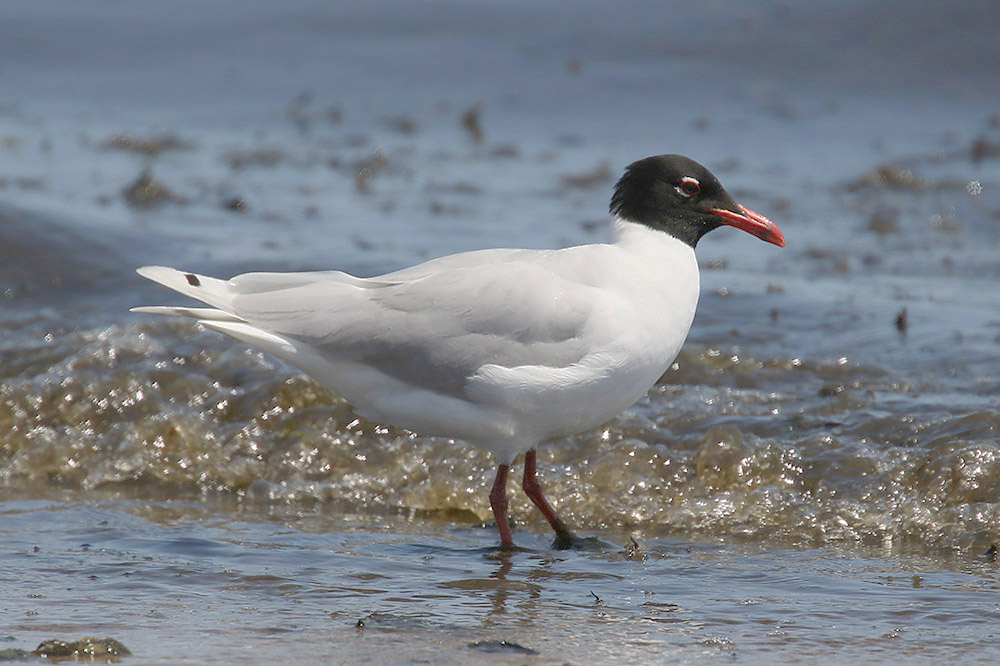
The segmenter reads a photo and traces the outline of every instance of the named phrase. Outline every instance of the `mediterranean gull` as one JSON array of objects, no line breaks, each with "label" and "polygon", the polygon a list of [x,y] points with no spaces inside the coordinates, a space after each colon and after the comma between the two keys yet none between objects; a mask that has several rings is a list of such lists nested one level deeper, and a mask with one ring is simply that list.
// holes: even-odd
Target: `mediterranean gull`
[{"label": "mediterranean gull", "polygon": [[568,548],[580,543],[543,495],[536,476],[536,448],[541,442],[598,427],[632,405],[662,376],[677,355],[692,324],[699,295],[699,272],[694,250],[701,236],[722,225],[733,226],[783,248],[784,235],[772,221],[736,203],[709,170],[683,155],[660,155],[633,162],[618,182],[611,200],[613,242],[553,250],[489,249],[446,256],[377,277],[361,278],[337,271],[241,274],[226,281],[166,267],[142,267],[138,274],[212,307],[139,307],[132,311],[185,316],[273,355],[297,367],[351,403],[361,417],[423,434],[458,439],[491,451],[499,461],[490,499],[503,550],[514,548],[505,488],[510,467],[519,453],[525,453],[522,489],[555,530],[554,548]]}]

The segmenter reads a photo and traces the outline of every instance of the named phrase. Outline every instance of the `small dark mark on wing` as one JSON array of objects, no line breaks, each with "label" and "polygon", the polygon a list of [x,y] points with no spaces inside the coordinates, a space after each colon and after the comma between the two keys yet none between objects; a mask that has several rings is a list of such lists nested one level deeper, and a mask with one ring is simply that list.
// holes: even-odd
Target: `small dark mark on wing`
[{"label": "small dark mark on wing", "polygon": [[189,285],[197,287],[201,286],[200,281],[196,275],[192,274],[186,274],[185,276],[187,281]]}]

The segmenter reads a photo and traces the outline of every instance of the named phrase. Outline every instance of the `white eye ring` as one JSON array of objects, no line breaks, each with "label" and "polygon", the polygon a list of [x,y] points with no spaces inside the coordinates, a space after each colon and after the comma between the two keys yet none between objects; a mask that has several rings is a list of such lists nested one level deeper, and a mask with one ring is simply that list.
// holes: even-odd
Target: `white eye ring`
[{"label": "white eye ring", "polygon": [[701,193],[701,187],[699,181],[693,177],[685,176],[681,180],[679,185],[675,187],[676,192],[685,198],[691,198]]}]

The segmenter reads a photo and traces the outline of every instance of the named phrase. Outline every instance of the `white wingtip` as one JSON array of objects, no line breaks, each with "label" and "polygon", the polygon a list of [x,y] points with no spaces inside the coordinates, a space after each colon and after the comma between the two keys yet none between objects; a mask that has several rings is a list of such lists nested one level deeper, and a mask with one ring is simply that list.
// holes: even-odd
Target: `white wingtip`
[{"label": "white wingtip", "polygon": [[184,276],[194,274],[188,274],[173,268],[164,266],[144,266],[135,270],[139,275],[150,280],[172,288],[174,284],[187,282]]},{"label": "white wingtip", "polygon": [[179,270],[164,266],[144,266],[137,269],[139,275],[185,295],[213,306],[225,312],[231,308],[232,296],[230,292],[230,283],[225,280]]},{"label": "white wingtip", "polygon": [[137,268],[136,272],[140,275],[149,279],[156,279],[153,277],[158,271],[171,270],[175,270],[168,267],[155,265],[149,265]]}]

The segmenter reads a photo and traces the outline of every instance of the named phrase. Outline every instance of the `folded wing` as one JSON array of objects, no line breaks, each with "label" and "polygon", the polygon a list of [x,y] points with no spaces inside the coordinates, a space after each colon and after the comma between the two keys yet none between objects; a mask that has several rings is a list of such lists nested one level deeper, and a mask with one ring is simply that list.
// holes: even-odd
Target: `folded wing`
[{"label": "folded wing", "polygon": [[523,366],[569,367],[591,352],[585,336],[597,296],[551,268],[561,262],[521,262],[526,250],[491,250],[450,257],[375,278],[358,278],[341,272],[249,273],[225,281],[163,267],[140,268],[139,274],[214,307],[210,308],[159,307],[135,309],[139,311],[187,316],[294,363],[309,373],[308,363],[359,363],[403,382],[454,397],[463,397],[468,379],[485,365],[513,368]]}]

